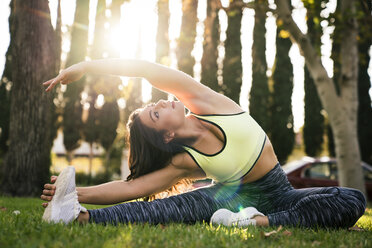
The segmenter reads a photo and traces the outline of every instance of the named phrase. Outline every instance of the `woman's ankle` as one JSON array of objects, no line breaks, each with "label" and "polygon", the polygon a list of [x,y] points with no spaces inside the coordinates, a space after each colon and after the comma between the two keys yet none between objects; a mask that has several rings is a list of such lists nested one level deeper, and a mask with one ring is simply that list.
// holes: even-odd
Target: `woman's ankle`
[{"label": "woman's ankle", "polygon": [[254,216],[256,217],[252,218],[256,220],[256,226],[269,226],[269,224],[268,217],[266,216]]},{"label": "woman's ankle", "polygon": [[87,224],[89,221],[89,213],[88,211],[86,212],[80,212],[79,216],[77,217],[77,221],[81,224]]}]

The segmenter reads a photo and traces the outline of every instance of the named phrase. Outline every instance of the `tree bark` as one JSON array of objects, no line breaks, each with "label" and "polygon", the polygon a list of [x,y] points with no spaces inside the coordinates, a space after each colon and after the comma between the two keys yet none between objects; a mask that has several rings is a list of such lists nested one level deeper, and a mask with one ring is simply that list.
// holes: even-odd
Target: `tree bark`
[{"label": "tree bark", "polygon": [[192,49],[193,51],[196,36],[197,12],[198,0],[182,0],[182,11],[183,13],[181,27],[181,31],[176,52],[177,59],[178,65],[178,69],[192,76],[193,76],[193,68],[195,64],[195,58],[191,55]]},{"label": "tree bark", "polygon": [[250,91],[249,106],[249,110],[250,114],[261,126],[266,132],[270,129],[269,102],[270,95],[269,88],[267,73],[266,51],[266,30],[265,26],[266,20],[266,7],[268,4],[267,0],[255,0],[255,18],[253,34],[252,55],[252,86]]},{"label": "tree bark", "polygon": [[338,96],[332,79],[328,77],[326,71],[321,62],[321,59],[312,45],[308,36],[302,33],[292,19],[290,9],[286,0],[275,0],[278,17],[283,20],[284,24],[290,32],[292,41],[298,44],[302,54],[305,58],[306,65],[315,82],[319,96],[324,107],[328,114],[329,119],[334,135],[334,139],[336,147],[336,156],[338,161],[339,175],[339,182],[341,186],[356,188],[365,193],[365,188],[361,165],[360,154],[357,136],[357,112],[358,102],[357,87],[358,65],[357,42],[358,27],[355,17],[355,1],[341,1],[343,17],[346,20],[343,31],[343,37],[341,45],[341,54],[342,76],[340,86],[340,96]]},{"label": "tree bark", "polygon": [[[169,27],[169,20],[170,16],[169,7],[169,0],[159,0],[157,5],[158,9],[158,23],[156,39],[156,62],[162,64],[169,66],[170,62],[169,52],[170,48],[168,31]],[[168,100],[168,95],[167,93],[152,87],[152,96],[151,101],[156,102],[161,99]]]},{"label": "tree bark", "polygon": [[203,53],[201,61],[201,82],[205,85],[218,92],[220,92],[220,87],[218,83],[218,66],[217,62],[218,58],[218,47],[220,43],[220,29],[218,13],[219,12],[218,3],[221,0],[207,0],[207,14],[206,18],[204,22],[204,34],[203,49]]},{"label": "tree bark", "polygon": [[51,141],[49,127],[51,123],[50,113],[51,95],[45,92],[41,83],[54,76],[56,66],[55,47],[55,34],[49,18],[45,18],[50,14],[47,0],[19,0],[12,1],[13,7],[11,13],[13,20],[11,27],[12,40],[14,41],[12,49],[13,67],[12,74],[13,84],[11,98],[9,139],[10,143],[8,152],[4,162],[3,173],[2,191],[6,194],[20,196],[33,196],[40,195],[43,185],[48,179],[49,173]]}]

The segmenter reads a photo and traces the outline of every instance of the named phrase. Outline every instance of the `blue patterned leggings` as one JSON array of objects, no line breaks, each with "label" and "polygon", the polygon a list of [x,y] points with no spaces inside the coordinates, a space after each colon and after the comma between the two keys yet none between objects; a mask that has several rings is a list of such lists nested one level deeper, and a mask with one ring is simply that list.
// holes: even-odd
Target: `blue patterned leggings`
[{"label": "blue patterned leggings", "polygon": [[154,224],[174,222],[182,223],[209,222],[213,213],[220,208],[226,208],[236,212],[245,207],[253,206],[268,217],[270,226],[276,226],[280,225],[306,227],[346,228],[353,226],[364,213],[366,205],[366,199],[360,191],[354,189],[339,187],[296,189],[292,187],[281,167],[278,163],[271,171],[262,178],[254,182],[238,186],[226,186],[219,184],[194,190],[189,192],[149,202],[142,201],[125,203],[103,209],[89,210],[90,222],[109,224],[126,223],[149,223]]}]

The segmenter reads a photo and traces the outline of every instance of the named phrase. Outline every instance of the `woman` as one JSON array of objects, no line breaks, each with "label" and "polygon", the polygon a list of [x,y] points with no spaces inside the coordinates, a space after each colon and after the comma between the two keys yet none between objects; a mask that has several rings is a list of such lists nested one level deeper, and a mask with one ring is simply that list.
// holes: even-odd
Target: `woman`
[{"label": "woman", "polygon": [[[57,83],[67,84],[78,80],[86,73],[96,73],[145,78],[155,87],[174,95],[180,101],[160,101],[133,112],[128,123],[130,148],[129,163],[131,173],[127,181],[116,181],[92,187],[78,187],[75,191],[74,172],[72,166],[62,172],[55,185],[46,183],[41,199],[52,202],[43,204],[45,208],[44,219],[51,222],[70,222],[76,219],[80,222],[111,223],[146,222],[154,224],[172,222],[194,223],[198,221],[209,221],[214,224],[234,225],[241,226],[249,225],[268,226],[286,225],[308,227],[351,227],[365,211],[366,202],[362,193],[354,189],[337,187],[304,189],[296,190],[291,186],[279,164],[269,139],[259,125],[231,99],[214,91],[181,72],[161,65],[139,60],[129,60],[111,59],[78,63],[64,70],[55,78],[44,83],[49,92]],[[174,196],[149,202],[131,202],[96,210],[86,210],[78,203],[99,204],[113,204],[148,196],[164,191],[184,179],[200,179],[207,177],[214,179],[217,184]],[[185,115],[185,106],[192,112]],[[55,183],[56,177],[51,178]]]}]

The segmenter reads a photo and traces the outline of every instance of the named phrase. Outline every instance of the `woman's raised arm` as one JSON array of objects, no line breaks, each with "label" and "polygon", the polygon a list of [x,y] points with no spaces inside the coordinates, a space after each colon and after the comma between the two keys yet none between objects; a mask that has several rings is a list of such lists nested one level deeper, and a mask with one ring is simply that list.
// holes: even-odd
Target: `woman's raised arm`
[{"label": "woman's raised arm", "polygon": [[201,114],[220,113],[232,113],[240,110],[238,106],[230,99],[221,95],[200,83],[188,75],[180,71],[158,64],[142,60],[130,59],[106,59],[102,60],[86,61],[71,66],[61,71],[58,76],[44,83],[44,85],[49,87],[45,91],[49,91],[58,83],[67,84],[78,80],[86,73],[108,74],[112,75],[132,77],[142,77],[147,79],[154,87],[174,95],[188,107],[192,112]]},{"label": "woman's raised arm", "polygon": [[158,64],[142,60],[130,59],[102,59],[104,60],[85,61],[71,66],[61,71],[58,76],[44,83],[45,86],[50,85],[45,91],[50,91],[57,83],[67,84],[78,80],[86,73],[106,74],[131,77],[141,77],[145,78],[155,87],[159,89],[175,95],[175,96],[186,94],[190,97],[194,94],[200,93],[200,90],[208,90],[208,88],[204,86],[183,72]]}]

